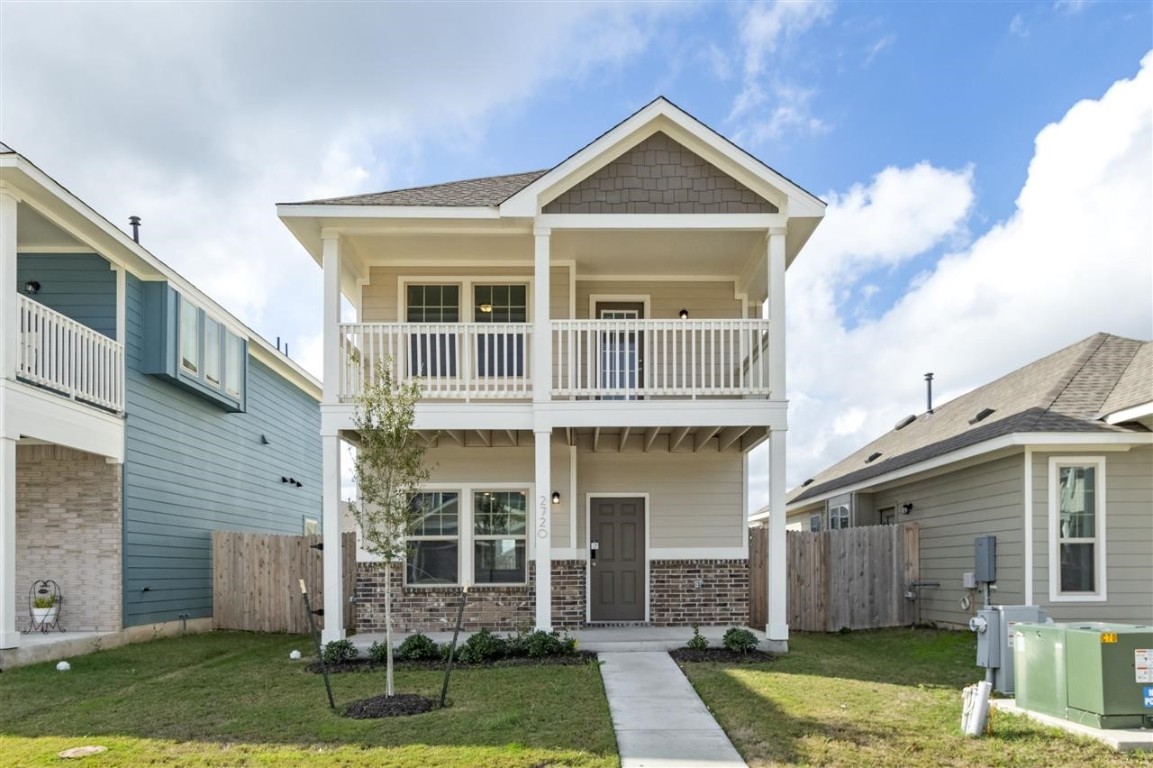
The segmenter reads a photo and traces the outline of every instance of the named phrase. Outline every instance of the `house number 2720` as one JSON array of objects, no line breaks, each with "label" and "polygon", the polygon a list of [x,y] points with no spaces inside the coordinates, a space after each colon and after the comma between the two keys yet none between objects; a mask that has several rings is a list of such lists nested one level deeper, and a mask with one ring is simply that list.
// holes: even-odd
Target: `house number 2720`
[{"label": "house number 2720", "polygon": [[548,510],[548,504],[545,496],[539,496],[538,507],[537,538],[544,539],[548,537],[548,522],[547,518]]}]

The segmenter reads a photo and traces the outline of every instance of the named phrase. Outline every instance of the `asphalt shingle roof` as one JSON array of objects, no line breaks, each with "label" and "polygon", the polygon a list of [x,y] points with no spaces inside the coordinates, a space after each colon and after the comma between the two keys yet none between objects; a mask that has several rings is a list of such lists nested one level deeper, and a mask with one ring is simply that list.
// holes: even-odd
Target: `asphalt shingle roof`
[{"label": "asphalt shingle roof", "polygon": [[302,205],[367,205],[390,206],[465,207],[486,207],[497,206],[547,172],[547,169],[529,172],[451,182],[412,188],[309,201],[295,204]]},{"label": "asphalt shingle roof", "polygon": [[[1102,415],[1153,400],[1153,343],[1099,333],[1036,361],[936,408],[932,414],[922,414],[901,429],[894,429],[815,476],[809,484],[793,489],[787,498],[790,504],[822,495],[997,437],[1020,432],[1147,432],[1147,428],[1137,424],[1109,425],[1101,420]],[[976,416],[985,409],[992,409],[992,413],[977,421]],[[866,464],[867,457],[880,452],[880,457]]]}]

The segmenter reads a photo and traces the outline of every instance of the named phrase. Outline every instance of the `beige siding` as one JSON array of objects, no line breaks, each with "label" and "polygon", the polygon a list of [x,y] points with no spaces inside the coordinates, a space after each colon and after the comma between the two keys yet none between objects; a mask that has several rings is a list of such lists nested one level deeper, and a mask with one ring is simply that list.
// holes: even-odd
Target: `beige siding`
[{"label": "beige siding", "polygon": [[742,302],[734,297],[734,284],[729,281],[597,281],[581,280],[578,275],[576,287],[576,319],[586,319],[590,318],[590,296],[595,295],[638,295],[650,297],[650,319],[676,319],[681,308],[688,309],[693,319],[741,319]]},{"label": "beige siding", "polygon": [[974,569],[974,540],[978,535],[991,534],[997,537],[998,581],[992,600],[998,604],[1020,604],[1024,602],[1023,491],[1023,458],[1012,456],[874,493],[875,508],[913,503],[912,514],[899,516],[901,522],[920,523],[921,581],[940,581],[940,587],[922,589],[921,621],[960,626],[965,626],[981,599],[974,597],[974,607],[965,612],[960,601],[968,592],[962,588],[962,574]]},{"label": "beige siding", "polygon": [[578,457],[578,488],[582,512],[578,516],[578,542],[584,547],[588,493],[649,493],[650,545],[659,548],[741,547],[745,538],[743,454],[705,452],[693,454],[590,452],[582,450]]},{"label": "beige siding", "polygon": [[[473,447],[463,448],[451,443],[449,438],[441,437],[439,447],[430,450],[427,461],[434,466],[431,482],[480,484],[487,482],[505,484],[522,484],[527,488],[535,483],[533,436],[521,432],[519,447]],[[552,446],[552,488],[537,492],[538,497],[543,494],[551,507],[552,548],[569,548],[571,524],[568,505],[569,471],[568,449],[562,441],[554,440]],[[561,492],[562,504],[551,506],[551,494],[554,490]]]},{"label": "beige siding", "polygon": [[1035,598],[1056,620],[1113,621],[1128,623],[1153,623],[1153,447],[1140,447],[1127,452],[1094,453],[1090,451],[1076,452],[1077,456],[1099,456],[1105,459],[1106,491],[1106,576],[1107,602],[1050,602],[1049,535],[1049,458],[1071,454],[1035,453],[1033,461],[1034,487],[1034,562],[1036,566]]},{"label": "beige siding", "polygon": [[371,267],[369,282],[362,289],[361,322],[403,322],[397,300],[404,301],[400,297],[400,280],[414,278],[434,278],[443,283],[460,282],[462,275],[475,281],[495,278],[518,282],[532,282],[532,265],[521,267],[511,266],[497,267],[475,266],[426,266],[420,265],[376,267]]}]

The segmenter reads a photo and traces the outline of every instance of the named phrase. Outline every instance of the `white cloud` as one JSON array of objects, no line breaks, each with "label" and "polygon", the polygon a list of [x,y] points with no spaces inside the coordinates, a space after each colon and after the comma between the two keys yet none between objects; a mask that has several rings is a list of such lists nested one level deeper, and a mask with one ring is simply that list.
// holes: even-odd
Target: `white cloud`
[{"label": "white cloud", "polygon": [[1023,15],[1019,13],[1012,18],[1009,27],[1010,33],[1023,38],[1029,36],[1029,30]]},{"label": "white cloud", "polygon": [[888,34],[879,39],[867,48],[863,66],[868,66],[880,53],[892,46],[896,39],[896,35]]},{"label": "white cloud", "polygon": [[828,130],[827,123],[812,113],[811,102],[816,90],[797,85],[779,74],[798,38],[808,29],[832,14],[833,3],[816,0],[777,0],[771,3],[749,5],[738,21],[740,42],[744,61],[741,90],[735,98],[727,122],[733,126],[733,138],[740,144],[755,145],[793,133],[808,135],[822,133]]},{"label": "white cloud", "polygon": [[790,488],[890,428],[901,416],[924,409],[924,372],[935,371],[938,404],[1098,331],[1148,339],[1153,333],[1153,229],[1149,213],[1153,208],[1153,104],[1153,52],[1133,79],[1116,82],[1100,99],[1078,102],[1062,119],[1038,132],[1033,160],[1012,216],[941,258],[881,318],[852,326],[838,304],[839,290],[860,290],[861,276],[874,267],[901,263],[963,234],[973,202],[974,169],[948,172],[925,163],[906,169],[886,169],[869,183],[832,196],[826,219],[789,274]]},{"label": "white cloud", "polygon": [[142,240],[152,251],[263,334],[293,339],[297,350],[319,327],[319,271],[275,216],[275,202],[331,196],[410,183],[427,147],[463,155],[478,151],[492,115],[522,103],[548,83],[575,80],[602,67],[616,67],[645,48],[661,14],[681,12],[671,5],[453,4],[453,23],[444,23],[445,6],[434,4],[207,3],[123,4],[108,2],[70,5],[64,13],[58,4],[5,4],[0,29],[0,69],[3,73],[0,136],[120,227],[131,213],[143,217]]}]

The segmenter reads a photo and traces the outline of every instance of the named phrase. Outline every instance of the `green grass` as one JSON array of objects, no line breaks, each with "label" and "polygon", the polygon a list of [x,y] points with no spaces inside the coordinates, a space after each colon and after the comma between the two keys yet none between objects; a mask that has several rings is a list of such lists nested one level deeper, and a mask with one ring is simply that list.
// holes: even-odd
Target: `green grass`
[{"label": "green grass", "polygon": [[1100,743],[1070,737],[1021,718],[993,713],[993,737],[969,740],[960,735],[961,688],[980,679],[982,671],[975,667],[975,640],[970,633],[918,629],[827,635],[799,634],[790,639],[790,654],[771,663],[749,665],[685,664],[686,674],[750,766],[890,766],[901,768],[923,766],[1015,766],[1035,768],[1066,766],[1153,766],[1153,754],[1117,754]]},{"label": "green grass", "polygon": [[[59,765],[58,751],[91,743],[108,747],[108,753],[84,759],[84,765],[113,766],[372,766],[382,768],[417,766],[619,766],[611,722],[597,665],[455,669],[447,709],[410,717],[369,720],[346,719],[328,710],[321,676],[303,672],[303,663],[289,661],[289,650],[309,646],[303,637],[237,633],[214,633],[133,645],[72,659],[72,671],[59,674],[50,663],[0,673],[0,764],[7,766]],[[343,673],[332,677],[337,705],[383,693],[382,673]],[[397,670],[396,691],[438,697],[443,675],[435,670]]]}]

